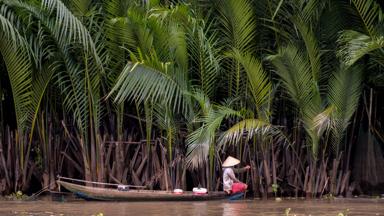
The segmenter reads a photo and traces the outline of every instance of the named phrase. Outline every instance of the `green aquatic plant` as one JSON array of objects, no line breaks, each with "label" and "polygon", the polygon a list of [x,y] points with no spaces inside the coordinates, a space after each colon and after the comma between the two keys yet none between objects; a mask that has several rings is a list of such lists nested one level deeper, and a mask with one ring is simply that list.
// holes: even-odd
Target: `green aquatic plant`
[{"label": "green aquatic plant", "polygon": [[15,194],[16,198],[22,198],[23,194],[21,191],[17,191]]},{"label": "green aquatic plant", "polygon": [[275,195],[276,198],[277,194],[279,186],[278,184],[272,184],[272,190]]},{"label": "green aquatic plant", "polygon": [[4,197],[8,200],[25,200],[30,196],[28,196],[21,191],[16,191],[18,192],[13,193],[8,196]]},{"label": "green aquatic plant", "polygon": [[286,208],[285,211],[285,216],[289,216],[289,214],[291,210],[291,208]]},{"label": "green aquatic plant", "polygon": [[342,212],[340,212],[336,215],[339,216],[348,216],[349,212],[349,209],[346,209]]},{"label": "green aquatic plant", "polygon": [[344,212],[340,212],[340,214],[339,212],[337,216],[347,216],[348,214]]},{"label": "green aquatic plant", "polygon": [[335,198],[333,194],[329,193],[331,194],[327,194],[323,196],[323,199],[330,200],[334,200],[334,198]]}]

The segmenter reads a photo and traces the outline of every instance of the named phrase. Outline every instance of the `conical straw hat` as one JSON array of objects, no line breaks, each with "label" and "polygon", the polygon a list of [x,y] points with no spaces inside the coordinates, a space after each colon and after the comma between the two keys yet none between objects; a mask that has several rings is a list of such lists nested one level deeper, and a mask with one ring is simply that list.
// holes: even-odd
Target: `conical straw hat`
[{"label": "conical straw hat", "polygon": [[236,165],[240,163],[240,160],[237,159],[233,157],[229,156],[228,156],[226,160],[223,162],[222,167],[231,167]]}]

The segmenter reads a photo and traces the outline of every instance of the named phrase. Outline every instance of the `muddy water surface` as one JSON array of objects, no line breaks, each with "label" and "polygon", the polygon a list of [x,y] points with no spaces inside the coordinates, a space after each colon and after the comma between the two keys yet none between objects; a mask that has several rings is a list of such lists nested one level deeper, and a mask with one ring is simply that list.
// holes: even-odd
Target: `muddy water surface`
[{"label": "muddy water surface", "polygon": [[377,215],[384,216],[384,200],[380,199],[373,199],[367,200],[357,199],[350,200],[343,199],[334,201],[314,200],[310,201],[298,200],[286,200],[278,202],[273,200],[264,201],[260,200],[250,200],[231,202],[227,201],[221,202],[217,201],[201,202],[97,202],[75,201],[62,202],[40,201],[20,202],[0,201],[0,216],[7,216],[23,215],[54,216],[89,216],[101,213],[105,216],[120,216],[131,215],[135,216],[144,215],[167,215],[186,216],[190,215],[229,216],[247,215],[258,216],[282,216],[287,215],[286,212],[290,208],[288,215],[293,216],[311,215],[312,216],[338,216],[339,212],[349,216],[354,215],[364,216]]}]

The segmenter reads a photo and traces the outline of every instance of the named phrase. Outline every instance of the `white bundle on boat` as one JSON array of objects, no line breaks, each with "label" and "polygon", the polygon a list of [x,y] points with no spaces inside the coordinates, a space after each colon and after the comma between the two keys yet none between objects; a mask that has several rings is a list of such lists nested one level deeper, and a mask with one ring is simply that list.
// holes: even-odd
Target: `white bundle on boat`
[{"label": "white bundle on boat", "polygon": [[129,190],[129,186],[127,185],[118,185],[117,188],[117,190],[122,191],[128,191]]}]

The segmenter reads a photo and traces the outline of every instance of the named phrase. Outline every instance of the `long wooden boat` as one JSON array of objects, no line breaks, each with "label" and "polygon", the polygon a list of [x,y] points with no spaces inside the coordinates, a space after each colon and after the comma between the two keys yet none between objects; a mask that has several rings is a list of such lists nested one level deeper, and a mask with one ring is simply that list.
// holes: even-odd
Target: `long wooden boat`
[{"label": "long wooden boat", "polygon": [[224,192],[209,192],[206,194],[197,195],[192,192],[184,192],[181,194],[176,194],[170,191],[146,190],[133,190],[123,191],[115,189],[86,186],[65,181],[57,180],[57,183],[76,195],[84,199],[88,200],[111,201],[198,201],[211,200],[226,199],[227,197]]}]

